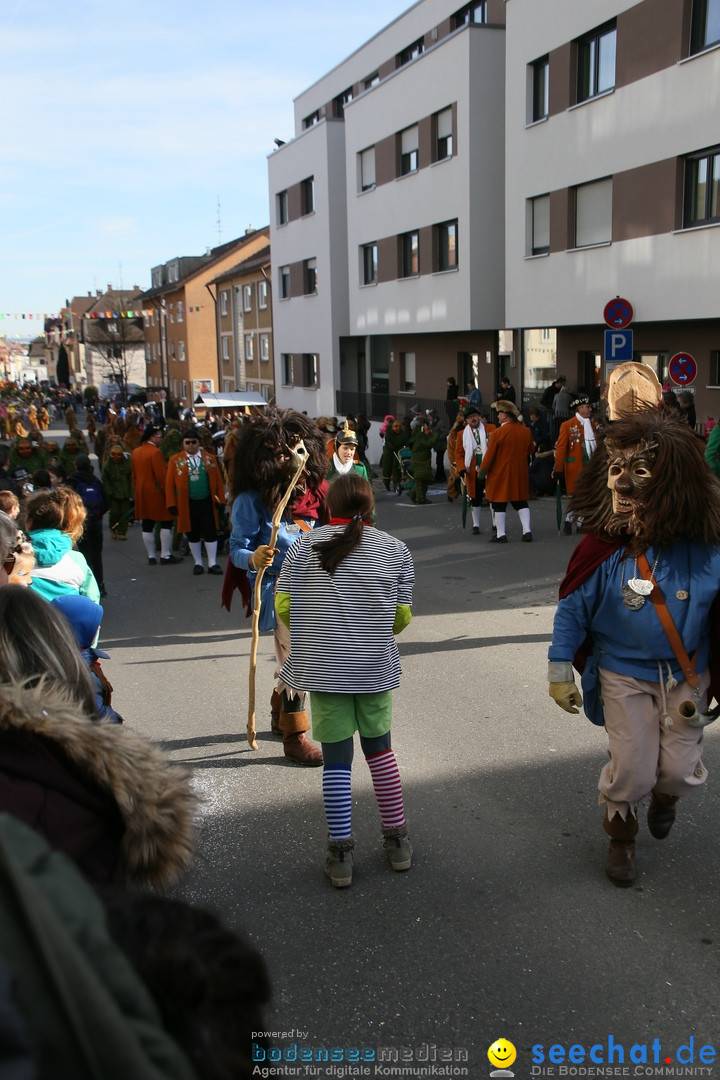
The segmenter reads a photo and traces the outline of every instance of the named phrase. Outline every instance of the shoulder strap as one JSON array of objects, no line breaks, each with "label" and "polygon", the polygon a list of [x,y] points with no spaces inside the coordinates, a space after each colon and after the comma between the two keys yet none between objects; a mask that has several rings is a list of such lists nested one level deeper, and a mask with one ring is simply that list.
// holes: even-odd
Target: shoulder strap
[{"label": "shoulder strap", "polygon": [[677,660],[687,681],[695,687],[699,684],[695,669],[695,661],[689,658],[666,603],[662,592],[654,578],[645,554],[644,553],[638,557],[637,563],[642,577],[654,584],[650,597]]}]

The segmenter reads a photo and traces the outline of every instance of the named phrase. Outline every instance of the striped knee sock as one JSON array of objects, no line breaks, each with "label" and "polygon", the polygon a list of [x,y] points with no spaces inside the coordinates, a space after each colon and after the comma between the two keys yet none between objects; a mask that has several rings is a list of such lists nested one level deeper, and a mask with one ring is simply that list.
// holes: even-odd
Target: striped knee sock
[{"label": "striped knee sock", "polygon": [[323,768],[322,789],[324,806],[329,834],[332,838],[337,840],[349,838],[351,834],[351,815],[352,811],[351,788],[351,764],[326,764]]},{"label": "striped knee sock", "polygon": [[392,748],[379,753],[366,757],[381,818],[381,824],[383,828],[398,828],[405,824],[404,808],[401,782],[395,755]]}]

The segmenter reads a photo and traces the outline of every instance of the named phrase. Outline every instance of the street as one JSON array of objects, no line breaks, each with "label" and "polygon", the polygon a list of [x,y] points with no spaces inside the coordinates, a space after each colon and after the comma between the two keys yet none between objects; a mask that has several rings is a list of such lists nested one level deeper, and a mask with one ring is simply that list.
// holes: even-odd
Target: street
[{"label": "street", "polygon": [[[514,1075],[597,1075],[604,1065],[629,1066],[631,1076],[656,1059],[682,1074],[690,1046],[697,1067],[700,1048],[717,1041],[717,1018],[720,760],[719,726],[706,730],[707,786],[680,807],[677,824],[666,842],[652,840],[641,816],[636,887],[620,890],[602,871],[607,844],[595,784],[606,753],[604,731],[561,711],[547,695],[546,658],[558,585],[577,537],[558,536],[553,498],[531,502],[533,544],[521,544],[517,514],[508,510],[508,546],[489,545],[489,511],[484,510],[480,537],[460,527],[460,504],[449,504],[442,488],[430,488],[431,506],[417,507],[376,485],[378,525],[407,542],[417,567],[413,622],[399,640],[404,678],[394,697],[393,743],[402,776],[415,859],[409,873],[392,874],[385,860],[369,773],[357,746],[353,771],[355,871],[351,889],[333,890],[323,872],[325,831],[320,770],[290,765],[268,727],[274,661],[270,636],[261,636],[258,661],[257,753],[245,741],[250,630],[237,593],[230,615],[220,607],[221,578],[193,577],[189,557],[179,566],[148,567],[137,524],[123,544],[105,540],[106,611],[101,644],[112,656],[103,666],[115,689],[113,703],[130,726],[165,744],[174,759],[191,765],[202,802],[197,863],[178,891],[185,899],[217,910],[228,925],[244,930],[266,957],[275,990],[267,1030],[293,1035],[276,1041],[280,1048],[343,1048],[345,1064],[359,1047],[384,1051],[397,1072],[339,1072],[339,1065],[318,1065],[316,1075],[489,1075],[488,1048],[496,1039],[508,1039],[517,1049]],[[563,1055],[578,1045],[595,1058]]]}]

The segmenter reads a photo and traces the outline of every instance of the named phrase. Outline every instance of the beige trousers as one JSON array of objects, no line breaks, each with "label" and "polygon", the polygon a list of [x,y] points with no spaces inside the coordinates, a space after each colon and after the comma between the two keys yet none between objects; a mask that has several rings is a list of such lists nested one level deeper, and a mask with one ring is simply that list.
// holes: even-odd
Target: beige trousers
[{"label": "beige trousers", "polygon": [[[637,804],[654,789],[668,795],[683,797],[705,782],[708,773],[702,762],[703,728],[689,726],[678,712],[679,703],[694,697],[691,686],[685,682],[666,692],[667,713],[673,719],[669,728],[664,724],[660,683],[642,680],[599,668],[599,675],[609,746],[610,759],[601,772],[598,785],[600,803],[606,803],[609,818],[618,812],[625,821],[629,812],[637,817]],[[699,713],[705,709],[709,676],[707,669],[699,678],[700,694],[696,703]]]}]

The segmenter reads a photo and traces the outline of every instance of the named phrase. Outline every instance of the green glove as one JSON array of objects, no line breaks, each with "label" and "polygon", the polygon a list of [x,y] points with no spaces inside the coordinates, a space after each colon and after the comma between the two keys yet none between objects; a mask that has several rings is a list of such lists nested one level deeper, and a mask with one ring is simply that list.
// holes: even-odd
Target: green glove
[{"label": "green glove", "polygon": [[568,662],[557,662],[550,661],[548,665],[549,693],[555,702],[564,710],[572,714],[577,714],[583,703],[583,699],[574,681],[572,673],[572,664]]}]

